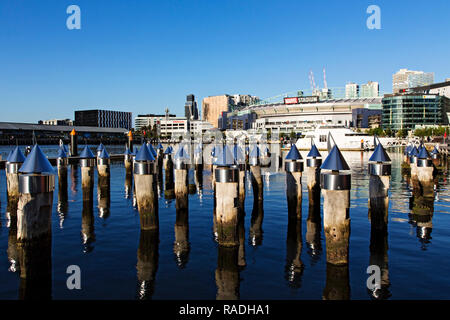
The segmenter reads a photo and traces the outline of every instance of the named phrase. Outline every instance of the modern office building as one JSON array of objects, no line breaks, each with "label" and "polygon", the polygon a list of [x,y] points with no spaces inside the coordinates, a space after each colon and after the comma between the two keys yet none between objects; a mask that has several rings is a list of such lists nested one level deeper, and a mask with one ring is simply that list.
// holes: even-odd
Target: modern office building
[{"label": "modern office building", "polygon": [[169,114],[154,114],[138,115],[135,119],[135,130],[138,131],[145,127],[152,127],[155,125],[159,125],[159,123],[163,120],[172,119],[176,118],[176,115],[167,113]]},{"label": "modern office building", "polygon": [[420,71],[416,71],[405,69],[401,69],[393,75],[393,93],[397,93],[401,91],[399,90],[405,89],[423,86],[429,85],[434,83],[434,73]]},{"label": "modern office building", "polygon": [[446,79],[446,81],[445,82],[437,83],[426,86],[419,87],[413,88],[408,91],[415,92],[416,92],[424,94],[434,94],[447,97],[448,98],[450,98],[450,79]]},{"label": "modern office building", "polygon": [[85,126],[107,128],[123,128],[129,130],[132,128],[132,113],[130,112],[113,111],[105,110],[91,110],[75,111],[75,126]]},{"label": "modern office building", "polygon": [[254,96],[248,95],[229,95],[225,94],[225,95],[205,97],[202,101],[202,120],[210,122],[215,128],[219,128],[219,119],[223,112],[228,112],[236,110],[255,103],[260,99]]},{"label": "modern office building", "polygon": [[197,103],[195,100],[195,96],[192,94],[188,94],[187,97],[185,105],[185,115],[186,119],[191,120],[197,120],[199,119],[199,115],[198,110]]},{"label": "modern office building", "polygon": [[416,126],[427,125],[448,125],[450,114],[450,99],[445,96],[434,94],[422,94],[419,92],[404,92],[404,93],[386,94],[382,100],[383,109],[382,118],[382,127],[385,131],[388,128],[394,131],[402,130],[413,130]]},{"label": "modern office building", "polygon": [[256,119],[256,114],[250,110],[246,110],[242,111],[223,112],[219,119],[219,130],[247,130],[252,128],[252,126]]}]

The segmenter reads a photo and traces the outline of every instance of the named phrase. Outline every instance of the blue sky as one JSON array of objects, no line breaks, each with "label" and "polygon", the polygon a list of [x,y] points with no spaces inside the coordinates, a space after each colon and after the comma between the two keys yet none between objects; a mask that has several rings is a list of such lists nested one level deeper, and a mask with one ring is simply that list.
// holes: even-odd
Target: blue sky
[{"label": "blue sky", "polygon": [[[435,81],[439,82],[450,76],[449,3],[445,0],[415,1],[330,1],[194,0],[188,1],[176,0],[154,1],[132,0],[42,0],[38,1],[2,0],[0,4],[0,93],[1,121],[35,122],[40,119],[73,118],[74,109],[102,108],[134,112],[132,117],[142,113],[162,113],[166,106],[173,112],[183,116],[186,94],[193,93],[200,105],[203,96],[240,93],[251,94],[264,98],[295,90],[310,88],[308,73],[312,68],[318,85],[323,87],[322,68],[326,67],[328,87],[342,87],[349,81],[361,83],[371,80],[380,82],[382,92],[391,92],[392,73],[402,68],[435,72]],[[381,9],[381,30],[369,30],[366,26],[366,7],[376,3]],[[66,29],[67,7],[76,3],[81,9],[81,30]]]}]

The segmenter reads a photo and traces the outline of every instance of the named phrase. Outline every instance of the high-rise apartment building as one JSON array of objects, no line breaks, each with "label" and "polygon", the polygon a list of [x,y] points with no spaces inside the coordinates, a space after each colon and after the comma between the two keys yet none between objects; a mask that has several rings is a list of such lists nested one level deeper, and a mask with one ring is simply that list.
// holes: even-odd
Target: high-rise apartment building
[{"label": "high-rise apartment building", "polygon": [[397,93],[401,90],[415,87],[424,86],[434,83],[434,73],[428,72],[408,70],[409,69],[401,69],[393,75],[393,93]]},{"label": "high-rise apartment building", "polygon": [[185,116],[187,120],[198,120],[199,117],[197,103],[195,100],[195,96],[192,94],[188,94],[190,95],[187,95],[185,106]]},{"label": "high-rise apartment building", "polygon": [[359,85],[355,83],[351,82],[345,85],[345,97],[346,99],[357,98],[359,97]]},{"label": "high-rise apartment building", "polygon": [[364,98],[374,98],[379,96],[379,83],[377,82],[369,81],[369,82],[360,86],[360,90],[359,97]]}]

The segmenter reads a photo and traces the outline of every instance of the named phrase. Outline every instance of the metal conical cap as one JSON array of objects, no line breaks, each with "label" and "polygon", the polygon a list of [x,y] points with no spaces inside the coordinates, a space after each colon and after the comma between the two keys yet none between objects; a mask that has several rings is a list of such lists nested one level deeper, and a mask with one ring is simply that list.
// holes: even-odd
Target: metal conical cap
[{"label": "metal conical cap", "polygon": [[221,152],[218,152],[219,154],[216,161],[214,163],[215,165],[220,166],[229,166],[233,164],[234,164],[234,158],[232,153],[229,147],[225,145],[222,149]]},{"label": "metal conical cap", "polygon": [[148,144],[148,146],[147,144],[148,148],[154,157],[157,157],[157,153],[152,144]]},{"label": "metal conical cap", "polygon": [[161,143],[161,142],[157,145],[157,149],[162,150],[164,149],[162,144]]},{"label": "metal conical cap", "polygon": [[321,167],[321,169],[337,171],[340,170],[350,170],[350,168],[346,162],[339,149],[336,144],[334,146],[329,154],[323,163]]},{"label": "metal conical cap", "polygon": [[101,151],[106,148],[105,147],[102,143],[100,143],[97,149],[97,151]]},{"label": "metal conical cap", "polygon": [[420,153],[419,152],[416,146],[413,146],[410,152],[410,156],[416,156]]},{"label": "metal conical cap", "polygon": [[101,152],[99,156],[100,159],[109,159],[110,157],[105,147]]},{"label": "metal conical cap", "polygon": [[258,146],[256,145],[255,144],[253,148],[250,152],[249,157],[256,158],[254,157],[259,158],[260,156],[260,150]]},{"label": "metal conical cap", "polygon": [[189,159],[189,156],[182,145],[180,145],[175,155],[174,154],[174,159],[181,160]]},{"label": "metal conical cap", "polygon": [[430,158],[430,156],[426,148],[422,145],[422,146],[417,157],[420,159],[426,159]]},{"label": "metal conical cap", "polygon": [[155,159],[151,152],[150,153],[149,147],[148,149],[145,143],[144,143],[136,155],[135,160],[136,161],[154,161]]},{"label": "metal conical cap", "polygon": [[432,154],[439,154],[439,149],[438,151],[437,146],[435,146],[431,153]]},{"label": "metal conical cap", "polygon": [[59,148],[57,156],[57,158],[67,158],[67,154],[66,153],[63,149],[64,148]]},{"label": "metal conical cap", "polygon": [[80,158],[84,159],[95,158],[95,157],[91,150],[88,146],[85,146],[85,147],[80,155]]},{"label": "metal conical cap", "polygon": [[372,155],[369,159],[369,161],[378,162],[390,162],[391,160],[381,143],[378,143]]},{"label": "metal conical cap", "polygon": [[25,157],[17,145],[13,151],[12,151],[7,159],[7,162],[14,163],[22,163],[25,161]]},{"label": "metal conical cap", "polygon": [[239,145],[235,144],[233,148],[233,155],[236,163],[239,163],[245,161],[245,158]]},{"label": "metal conical cap", "polygon": [[288,160],[296,161],[297,160],[302,160],[301,154],[299,152],[295,144],[293,144],[292,143],[291,148],[285,159]]},{"label": "metal conical cap", "polygon": [[30,153],[25,160],[25,161],[19,170],[19,172],[24,173],[41,173],[39,174],[45,173],[49,173],[53,174],[54,170],[51,164],[38,145],[36,144]]},{"label": "metal conical cap", "polygon": [[321,155],[318,150],[316,146],[314,145],[316,144],[312,144],[311,148],[308,154],[307,153],[307,157],[318,158],[316,157],[321,157]]}]

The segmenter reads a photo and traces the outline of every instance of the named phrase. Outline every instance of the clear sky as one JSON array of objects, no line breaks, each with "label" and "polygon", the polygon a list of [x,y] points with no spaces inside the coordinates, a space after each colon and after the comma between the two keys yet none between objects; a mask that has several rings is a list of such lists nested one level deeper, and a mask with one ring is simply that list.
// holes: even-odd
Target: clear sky
[{"label": "clear sky", "polygon": [[[265,98],[300,89],[310,90],[308,75],[310,68],[314,72],[317,84],[322,87],[322,68],[326,67],[328,87],[343,87],[347,81],[363,83],[369,80],[380,82],[381,92],[390,92],[392,88],[392,74],[401,68],[435,72],[435,81],[439,82],[450,76],[449,0],[407,1],[351,0],[341,1],[192,0],[173,0],[155,1],[133,0],[27,0],[0,0],[0,95],[1,121],[35,122],[41,119],[72,118],[74,109],[101,108],[133,112],[133,117],[142,113],[163,113],[166,106],[173,113],[183,116],[186,94],[194,93],[200,106],[202,97],[221,94],[250,94]],[[367,7],[373,3],[381,8],[381,30],[370,30],[366,27]],[[66,26],[67,6],[77,4],[81,10],[81,30],[68,30]]]}]

